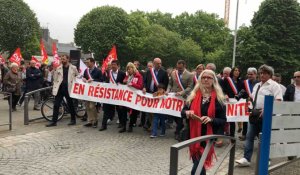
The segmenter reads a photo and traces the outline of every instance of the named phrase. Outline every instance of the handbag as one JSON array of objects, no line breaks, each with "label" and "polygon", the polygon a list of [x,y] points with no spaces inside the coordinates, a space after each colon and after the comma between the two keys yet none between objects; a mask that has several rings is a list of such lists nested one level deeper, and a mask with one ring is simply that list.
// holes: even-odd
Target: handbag
[{"label": "handbag", "polygon": [[5,87],[5,91],[8,92],[12,93],[16,91],[16,85],[7,84]]},{"label": "handbag", "polygon": [[256,107],[256,104],[258,92],[260,88],[260,85],[259,85],[255,95],[255,99],[253,103],[251,104],[253,104],[253,108],[250,112],[249,118],[249,122],[252,124],[256,124],[257,123],[261,120],[260,116],[261,114],[261,110],[259,109],[254,108]]}]

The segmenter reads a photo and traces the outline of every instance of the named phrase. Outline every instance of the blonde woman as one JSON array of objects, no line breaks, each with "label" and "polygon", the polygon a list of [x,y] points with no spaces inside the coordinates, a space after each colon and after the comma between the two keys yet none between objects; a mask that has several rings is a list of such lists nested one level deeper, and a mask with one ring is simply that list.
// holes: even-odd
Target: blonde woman
[{"label": "blonde woman", "polygon": [[[223,128],[226,122],[226,108],[224,104],[225,97],[219,84],[217,78],[215,74],[212,70],[205,70],[201,73],[193,90],[190,95],[187,99],[187,106],[185,106],[182,112],[183,117],[185,117],[190,120],[188,122],[190,130],[190,139],[201,136],[210,135],[217,133],[217,131],[220,127]],[[190,155],[193,161],[194,165],[192,169],[192,175],[195,174],[197,168],[203,152],[206,146],[206,142],[202,142],[200,143],[196,143],[190,146]],[[206,175],[206,170],[212,166],[213,156],[215,155],[213,146],[208,155],[201,173],[201,175]]]},{"label": "blonde woman", "polygon": [[[129,62],[126,67],[127,74],[124,80],[123,81],[124,84],[127,84],[127,86],[132,87],[139,90],[142,90],[143,86],[143,77],[139,72],[135,66],[132,62]],[[129,119],[130,117],[129,127],[127,131],[130,132],[134,131],[133,130],[133,125],[136,124],[137,118],[138,113],[139,115],[139,111],[133,109],[129,109]],[[126,126],[126,122],[125,120],[125,124]]]}]

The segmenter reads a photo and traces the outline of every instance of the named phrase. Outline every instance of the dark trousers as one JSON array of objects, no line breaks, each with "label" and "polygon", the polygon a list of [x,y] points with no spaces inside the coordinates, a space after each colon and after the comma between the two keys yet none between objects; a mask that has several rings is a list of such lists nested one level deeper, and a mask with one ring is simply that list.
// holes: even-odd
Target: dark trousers
[{"label": "dark trousers", "polygon": [[[12,109],[16,109],[16,106],[20,97],[20,95],[15,95],[13,92],[12,94]],[[8,95],[8,103],[10,106],[10,99]]]},{"label": "dark trousers", "polygon": [[126,128],[127,116],[127,107],[121,106],[116,106],[117,111],[120,124],[124,127],[122,128]]},{"label": "dark trousers", "polygon": [[141,112],[141,118],[140,125],[143,126],[145,125],[146,121],[146,113],[145,112]]},{"label": "dark trousers", "polygon": [[246,136],[247,132],[248,124],[248,122],[243,122],[243,126],[242,135],[245,136]]},{"label": "dark trousers", "polygon": [[174,117],[174,118],[176,125],[176,129],[175,134],[178,134],[176,135],[180,134],[180,131],[184,128],[183,119],[183,118],[178,117]]},{"label": "dark trousers", "polygon": [[104,103],[103,105],[103,109],[104,113],[103,114],[102,127],[105,127],[106,129],[107,125],[107,120],[110,119],[112,120],[115,114],[115,105],[107,104]]},{"label": "dark trousers", "polygon": [[[192,157],[193,163],[193,167],[192,168],[191,175],[197,175],[195,174],[199,163],[200,163],[201,155],[199,159],[193,158]],[[203,166],[201,173],[200,171],[200,175],[206,175],[206,171],[204,167]]]},{"label": "dark trousers", "polygon": [[69,88],[60,86],[60,87],[56,96],[55,97],[54,105],[53,110],[53,115],[52,122],[56,123],[58,118],[59,113],[59,109],[63,100],[63,97],[65,97],[67,102],[67,106],[71,115],[71,120],[72,122],[76,122],[76,113],[74,107],[73,100],[69,95],[68,89]]},{"label": "dark trousers", "polygon": [[130,119],[129,123],[129,127],[133,127],[134,124],[136,124],[138,113],[139,115],[139,111],[133,109],[129,109],[130,113],[129,119]]}]

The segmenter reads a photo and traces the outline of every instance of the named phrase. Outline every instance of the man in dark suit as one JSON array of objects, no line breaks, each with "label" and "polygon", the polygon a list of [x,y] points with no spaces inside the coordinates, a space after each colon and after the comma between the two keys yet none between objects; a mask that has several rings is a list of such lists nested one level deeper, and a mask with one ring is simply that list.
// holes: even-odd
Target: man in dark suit
[{"label": "man in dark suit", "polygon": [[[94,82],[92,81],[98,82],[102,82],[102,72],[98,69],[95,66],[95,62],[94,58],[88,58],[86,63],[88,68],[84,71],[83,80],[84,82],[89,83]],[[86,107],[88,118],[88,123],[83,126],[96,128],[98,124],[98,119],[96,106],[96,102],[86,101]]]},{"label": "man in dark suit", "polygon": [[[163,84],[166,90],[167,86],[168,88],[169,78],[167,72],[163,69],[162,68],[162,63],[160,58],[155,58],[153,61],[153,68],[151,68],[145,73],[144,80],[144,84],[143,93],[149,92],[147,93],[153,93],[157,91],[157,87],[159,84]],[[147,123],[151,126],[144,126],[149,129],[150,129],[152,124],[152,115],[153,114],[147,113]]]},{"label": "man in dark suit", "polygon": [[[107,120],[111,118],[114,113],[115,107],[117,110],[118,116],[119,118],[121,131],[120,129],[119,132],[122,133],[126,131],[127,110],[127,108],[122,106],[117,106],[108,104],[104,104],[103,108],[104,108],[103,120],[102,121],[102,126],[99,130],[99,131],[103,131],[107,129]],[[104,82],[108,83],[117,84],[124,84],[123,81],[126,75],[124,72],[119,70],[119,61],[117,60],[113,60],[111,63],[111,69],[105,77],[104,75]]]},{"label": "man in dark suit", "polygon": [[158,84],[163,84],[166,90],[167,86],[168,88],[169,78],[167,72],[163,69],[161,68],[162,64],[161,59],[159,58],[155,58],[153,61],[153,68],[148,70],[146,73],[144,81],[144,85],[143,92],[153,93],[157,91],[157,88]]},{"label": "man in dark suit", "polygon": [[[35,67],[36,63],[34,60],[31,60],[30,62],[30,66],[26,71],[26,93],[29,92],[39,89],[42,87],[41,80],[43,79],[42,76],[41,71]],[[34,96],[34,110],[40,110],[39,107],[40,96],[40,92],[35,92],[33,96]]]}]

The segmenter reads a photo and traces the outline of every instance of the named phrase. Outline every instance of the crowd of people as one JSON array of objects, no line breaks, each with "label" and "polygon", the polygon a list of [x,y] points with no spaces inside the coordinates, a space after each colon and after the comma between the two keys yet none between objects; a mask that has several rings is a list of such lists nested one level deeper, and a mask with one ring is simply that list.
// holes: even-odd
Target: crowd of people
[{"label": "crowd of people", "polygon": [[[132,132],[135,126],[143,127],[150,132],[150,137],[155,138],[159,136],[163,137],[166,133],[166,128],[171,127],[175,123],[175,127],[174,138],[179,141],[183,140],[182,135],[183,128],[189,128],[188,138],[192,138],[205,135],[216,134],[225,134],[235,137],[236,133],[240,133],[239,138],[241,141],[245,141],[244,157],[235,161],[242,166],[249,166],[251,161],[253,150],[254,140],[261,130],[262,119],[265,95],[273,95],[275,100],[300,102],[300,71],[296,71],[292,76],[292,83],[286,87],[281,84],[281,77],[279,73],[274,73],[274,69],[270,66],[266,65],[262,65],[257,69],[251,66],[246,70],[241,70],[237,67],[225,67],[221,73],[216,74],[216,65],[212,63],[197,65],[195,69],[187,69],[185,60],[178,60],[175,67],[166,69],[162,67],[162,60],[158,58],[148,62],[145,70],[140,70],[140,65],[139,61],[129,62],[126,66],[125,71],[121,71],[118,59],[110,62],[107,69],[102,73],[100,68],[95,67],[95,58],[89,58],[85,60],[87,68],[84,72],[82,79],[84,83],[97,82],[103,82],[113,84],[123,84],[132,87],[145,93],[153,94],[153,96],[162,96],[170,93],[174,93],[186,100],[186,104],[182,111],[182,117],[175,117],[168,115],[155,113],[155,114],[139,111],[122,106],[107,104],[99,104],[96,102],[86,101],[87,123],[83,126],[87,127],[98,128],[99,115],[99,106],[102,105],[103,112],[102,121],[99,127],[99,131],[104,131],[108,129],[108,125],[114,118],[117,111],[119,133]],[[16,111],[16,105],[22,105],[23,100],[26,93],[40,88],[52,85],[52,93],[55,97],[52,121],[45,126],[49,127],[56,126],[59,108],[63,98],[66,98],[67,104],[70,110],[71,118],[69,125],[76,125],[76,116],[74,108],[73,100],[70,96],[70,92],[72,83],[79,74],[77,68],[70,63],[70,59],[68,55],[61,55],[61,65],[53,70],[52,66],[43,65],[39,68],[36,68],[36,61],[30,61],[29,65],[22,64],[19,66],[13,63],[9,66],[1,64],[1,82],[2,90],[12,93],[12,110]],[[226,122],[226,108],[225,104],[231,97],[238,100],[242,98],[252,102],[249,107],[250,113],[255,110],[257,111],[260,119],[256,122]],[[194,163],[192,174],[196,172],[197,166],[205,147],[206,143],[202,142],[190,146],[190,154]],[[34,96],[34,110],[39,110],[39,105],[42,100],[46,98],[49,93],[40,94],[36,93]],[[205,170],[211,166],[214,153],[214,149],[211,149],[205,162],[205,167],[200,174],[205,174]],[[223,146],[223,141],[218,139],[215,143],[216,146]],[[137,123],[137,117],[140,117],[140,123]],[[160,127],[160,134],[157,133]]]}]

